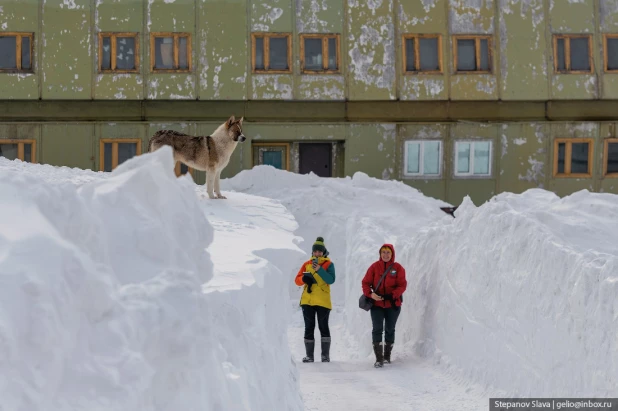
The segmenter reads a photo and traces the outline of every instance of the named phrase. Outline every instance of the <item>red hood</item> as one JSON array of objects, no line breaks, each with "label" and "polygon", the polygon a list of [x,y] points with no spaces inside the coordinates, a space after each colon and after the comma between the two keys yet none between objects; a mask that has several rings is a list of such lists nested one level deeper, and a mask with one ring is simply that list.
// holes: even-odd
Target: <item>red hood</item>
[{"label": "red hood", "polygon": [[[393,245],[391,244],[384,244],[378,249],[381,250],[383,247],[387,247],[391,249],[392,253],[392,257],[389,263],[394,263],[395,261],[395,250]],[[379,260],[383,262],[383,261],[381,258],[380,252],[379,250],[379,256]]]}]

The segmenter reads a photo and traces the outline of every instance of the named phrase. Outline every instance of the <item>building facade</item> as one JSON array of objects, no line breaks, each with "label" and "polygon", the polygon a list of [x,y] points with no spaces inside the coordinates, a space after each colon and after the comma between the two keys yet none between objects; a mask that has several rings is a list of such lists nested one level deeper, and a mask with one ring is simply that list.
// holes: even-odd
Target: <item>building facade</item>
[{"label": "building facade", "polygon": [[[205,136],[231,115],[244,118],[245,142],[239,145],[222,177],[229,177],[260,163],[295,172],[341,177],[360,171],[377,178],[401,180],[428,195],[458,205],[466,194],[478,204],[503,191],[520,192],[539,186],[563,196],[582,189],[618,193],[618,1],[609,0],[42,0],[4,0],[0,6],[0,155],[40,163],[109,171],[127,159],[146,151],[149,137],[162,127]],[[198,183],[204,183],[204,174],[177,164],[177,173],[191,172]]]}]

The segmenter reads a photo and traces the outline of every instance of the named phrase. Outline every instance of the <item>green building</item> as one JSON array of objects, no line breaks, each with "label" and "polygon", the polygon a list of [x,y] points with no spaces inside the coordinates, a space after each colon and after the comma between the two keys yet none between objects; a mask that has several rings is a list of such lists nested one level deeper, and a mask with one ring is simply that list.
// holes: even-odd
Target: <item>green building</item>
[{"label": "green building", "polygon": [[[208,135],[229,116],[244,117],[244,133],[249,139],[239,145],[222,177],[228,177],[257,164],[268,164],[294,172],[342,177],[360,171],[377,178],[401,180],[428,195],[458,205],[466,194],[478,204],[503,191],[519,192],[539,186],[563,196],[581,189],[618,193],[618,1],[610,0],[99,0],[3,0],[0,6],[0,149],[5,158],[105,171],[146,150],[149,137],[158,129],[169,128],[192,134]],[[198,183],[205,183],[205,173],[177,166],[177,173],[190,171]]]}]

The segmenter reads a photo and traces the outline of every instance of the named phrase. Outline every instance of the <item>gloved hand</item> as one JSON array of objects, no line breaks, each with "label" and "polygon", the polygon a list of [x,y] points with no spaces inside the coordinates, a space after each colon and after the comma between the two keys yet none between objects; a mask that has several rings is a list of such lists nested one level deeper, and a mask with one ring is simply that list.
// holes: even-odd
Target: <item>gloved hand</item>
[{"label": "gloved hand", "polygon": [[392,294],[387,294],[383,296],[382,296],[385,301],[390,301],[393,305],[394,303],[394,299]]},{"label": "gloved hand", "polygon": [[305,284],[310,285],[317,282],[316,281],[315,278],[309,273],[304,273],[302,279],[302,280]]}]

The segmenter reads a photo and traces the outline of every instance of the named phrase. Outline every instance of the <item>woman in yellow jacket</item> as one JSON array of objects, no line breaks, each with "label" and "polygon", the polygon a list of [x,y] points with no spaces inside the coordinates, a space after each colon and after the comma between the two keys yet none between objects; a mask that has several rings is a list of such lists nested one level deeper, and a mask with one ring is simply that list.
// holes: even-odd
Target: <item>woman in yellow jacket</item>
[{"label": "woman in yellow jacket", "polygon": [[318,237],[312,247],[312,258],[303,263],[295,278],[295,284],[304,287],[300,302],[303,313],[305,328],[304,340],[307,356],[303,358],[303,362],[314,362],[314,354],[315,342],[314,335],[316,314],[321,337],[321,362],[330,362],[329,354],[331,339],[328,321],[332,306],[330,294],[330,285],[335,282],[335,267],[330,259],[322,237]]}]

